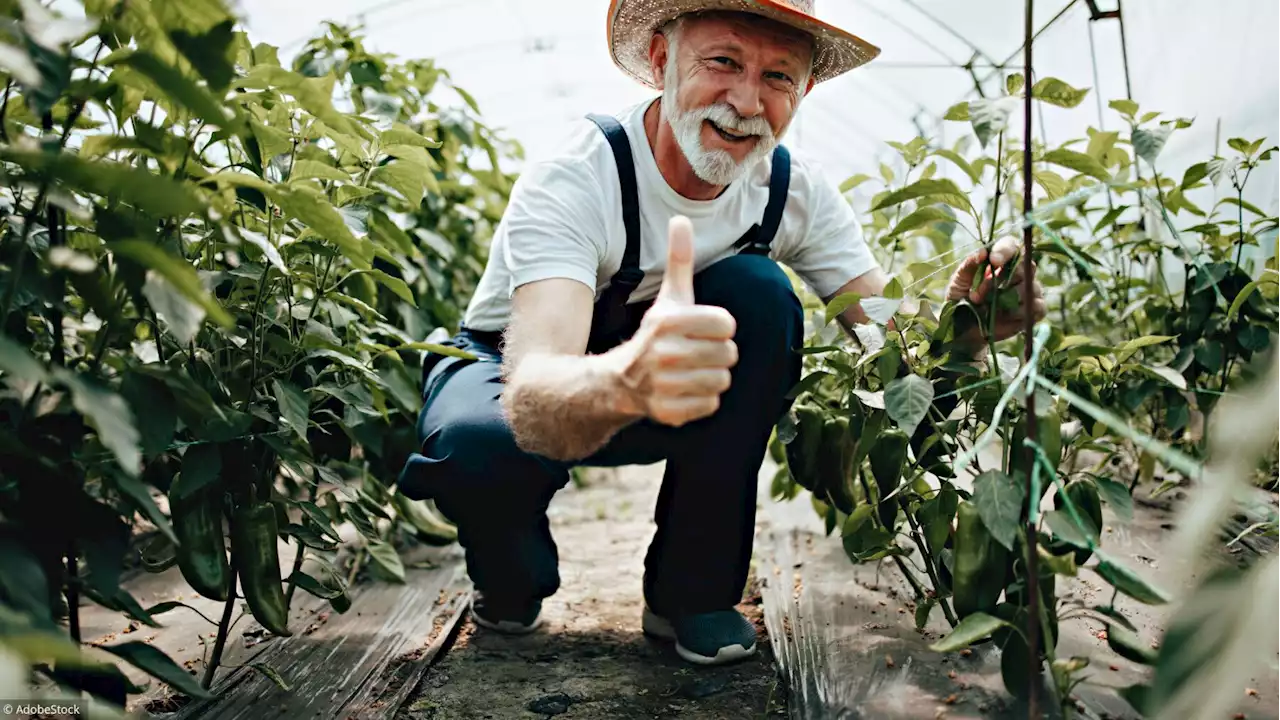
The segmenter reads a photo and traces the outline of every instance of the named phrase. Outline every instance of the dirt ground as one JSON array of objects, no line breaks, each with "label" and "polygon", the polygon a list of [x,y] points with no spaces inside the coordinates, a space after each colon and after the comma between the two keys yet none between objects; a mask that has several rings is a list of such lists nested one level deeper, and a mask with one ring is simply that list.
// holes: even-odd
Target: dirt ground
[{"label": "dirt ground", "polygon": [[590,472],[586,488],[567,487],[555,499],[549,512],[561,559],[562,589],[544,603],[545,627],[526,637],[512,638],[485,631],[467,619],[444,659],[431,669],[398,714],[398,720],[453,720],[563,717],[572,719],[633,720],[656,718],[686,718],[702,720],[742,720],[786,716],[785,693],[778,680],[764,625],[759,593],[751,582],[739,609],[755,622],[759,635],[757,656],[737,664],[716,668],[697,668],[679,659],[671,645],[647,639],[641,631],[643,557],[654,529],[652,511],[661,481],[662,465]]}]

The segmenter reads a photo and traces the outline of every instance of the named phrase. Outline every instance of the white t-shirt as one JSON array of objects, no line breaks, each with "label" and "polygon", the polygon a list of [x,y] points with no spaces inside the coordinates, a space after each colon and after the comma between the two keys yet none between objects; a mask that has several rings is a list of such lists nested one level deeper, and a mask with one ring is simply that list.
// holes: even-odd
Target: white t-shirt
[{"label": "white t-shirt", "polygon": [[[504,329],[510,316],[512,293],[521,285],[552,278],[569,278],[594,288],[597,299],[620,267],[626,243],[618,169],[603,131],[586,118],[575,124],[566,145],[552,157],[531,165],[514,184],[507,208],[494,237],[487,266],[466,313],[463,325],[474,330],[495,331]],[[695,273],[737,252],[732,245],[754,224],[761,222],[768,199],[772,157],[762,160],[715,199],[695,202],[676,193],[661,175],[646,136],[642,117],[652,101],[645,101],[616,115],[628,134],[637,178],[641,234],[640,267],[646,277],[628,300],[633,303],[653,298],[660,287],[667,254],[667,230],[670,217],[685,214],[692,222],[695,244]],[[816,165],[793,153],[789,192],[780,226],[771,244],[770,257],[792,268],[817,295],[827,297],[851,280],[877,267],[852,208]]]}]

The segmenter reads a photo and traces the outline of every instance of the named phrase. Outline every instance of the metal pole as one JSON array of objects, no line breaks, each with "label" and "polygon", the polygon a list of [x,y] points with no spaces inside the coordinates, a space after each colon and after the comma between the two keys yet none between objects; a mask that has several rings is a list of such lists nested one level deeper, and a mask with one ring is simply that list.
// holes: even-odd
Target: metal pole
[{"label": "metal pole", "polygon": [[[1039,647],[1040,611],[1040,588],[1038,574],[1037,531],[1033,508],[1039,502],[1031,487],[1031,471],[1037,459],[1031,447],[1011,448],[1012,452],[1023,451],[1025,460],[1022,467],[1027,468],[1026,485],[1027,489],[1026,526],[1028,612],[1027,633],[1030,660],[1033,671],[1029,673],[1028,716],[1036,720],[1040,717],[1038,706],[1038,690],[1042,677]],[[1031,82],[1032,74],[1032,48],[1034,36],[1033,17],[1033,0],[1026,0],[1025,11],[1024,76],[1027,86],[1024,97],[1023,214],[1032,211],[1032,134],[1033,126]],[[1022,258],[1024,273],[1023,288],[1024,328],[1024,363],[1031,363],[1035,319],[1032,311],[1034,298],[1033,230],[1031,225],[1024,222],[1024,243]],[[1027,439],[1035,442],[1038,438],[1035,406],[1036,392],[1029,387],[1026,399]]]}]

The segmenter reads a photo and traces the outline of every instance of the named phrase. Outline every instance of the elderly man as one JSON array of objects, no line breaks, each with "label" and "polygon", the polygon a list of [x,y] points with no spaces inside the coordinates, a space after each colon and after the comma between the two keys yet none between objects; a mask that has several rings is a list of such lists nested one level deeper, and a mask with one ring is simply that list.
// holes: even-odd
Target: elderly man
[{"label": "elderly man", "polygon": [[[879,294],[888,282],[861,236],[859,223],[847,202],[811,162],[791,157],[779,142],[813,85],[863,64],[879,53],[872,45],[813,18],[811,0],[613,0],[610,10],[610,52],[624,71],[662,94],[614,117],[584,119],[558,155],[529,167],[517,183],[492,245],[490,260],[460,331],[448,343],[478,358],[429,357],[419,429],[422,451],[409,459],[399,483],[409,497],[430,498],[457,525],[476,593],[473,616],[482,627],[516,634],[538,627],[542,600],[558,590],[557,553],[545,511],[573,467],[667,462],[655,513],[657,528],[645,561],[643,631],[675,642],[679,655],[692,663],[721,664],[755,651],[755,631],[733,608],[741,597],[752,551],[757,477],[772,428],[789,406],[786,396],[801,376],[802,307],[779,262],[790,266],[820,297]],[[952,281],[950,296],[984,300],[985,286],[971,288],[983,253],[965,259]],[[993,251],[990,265],[1002,267],[1017,251],[1012,242]],[[846,328],[866,318],[855,305],[841,317]],[[1000,321],[1012,333],[1020,312]]]}]

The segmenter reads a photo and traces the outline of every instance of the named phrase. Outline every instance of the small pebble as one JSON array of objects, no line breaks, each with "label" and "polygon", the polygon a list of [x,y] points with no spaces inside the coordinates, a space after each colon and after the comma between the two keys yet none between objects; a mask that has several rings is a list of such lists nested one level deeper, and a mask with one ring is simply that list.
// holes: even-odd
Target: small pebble
[{"label": "small pebble", "polygon": [[952,694],[946,697],[944,702],[948,705],[954,705],[958,701],[958,697],[956,694]]},{"label": "small pebble", "polygon": [[1108,640],[1108,635],[1106,630],[1102,630],[1097,633],[1097,638],[1101,640]]},{"label": "small pebble", "polygon": [[1258,691],[1255,689],[1247,688],[1245,692],[1247,696],[1254,697],[1258,697]]},{"label": "small pebble", "polygon": [[948,672],[948,678],[952,679],[956,679],[957,675],[956,671],[952,670]]},{"label": "small pebble", "polygon": [[966,649],[962,649],[960,653],[962,657],[970,657],[972,654],[972,650],[968,648],[964,648]]},{"label": "small pebble", "polygon": [[895,663],[891,655],[885,655],[885,661],[886,667],[891,668],[896,667]]}]

